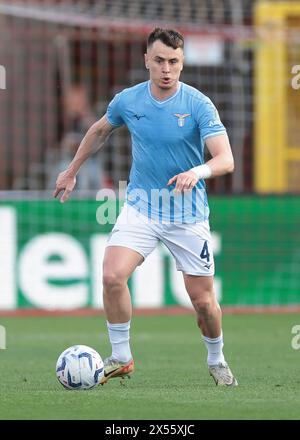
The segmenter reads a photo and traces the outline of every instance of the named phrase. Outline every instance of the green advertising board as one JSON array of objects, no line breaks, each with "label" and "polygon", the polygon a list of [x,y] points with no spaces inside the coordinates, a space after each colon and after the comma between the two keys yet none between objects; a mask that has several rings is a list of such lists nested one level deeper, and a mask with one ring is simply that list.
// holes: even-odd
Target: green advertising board
[{"label": "green advertising board", "polygon": [[[106,241],[112,225],[98,223],[99,216],[105,217],[104,205],[92,200],[73,200],[61,205],[57,200],[11,201],[5,200],[0,202],[0,309],[34,308],[67,310],[84,307],[102,308],[102,262]],[[210,197],[211,216],[210,220],[216,265],[215,289],[221,304],[237,306],[251,305],[289,305],[300,304],[300,204],[297,197]],[[134,307],[159,307],[178,304],[190,307],[190,302],[185,291],[181,273],[176,271],[174,260],[163,246],[158,247],[129,280]],[[109,209],[117,210],[113,201]]]}]

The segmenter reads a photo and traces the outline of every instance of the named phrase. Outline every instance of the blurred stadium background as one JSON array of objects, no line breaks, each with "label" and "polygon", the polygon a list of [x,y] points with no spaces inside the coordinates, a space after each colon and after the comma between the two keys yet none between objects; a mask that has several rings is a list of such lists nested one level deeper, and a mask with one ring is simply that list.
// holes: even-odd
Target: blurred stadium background
[{"label": "blurred stadium background", "polygon": [[[101,264],[105,241],[112,225],[100,225],[95,218],[99,203],[95,197],[99,188],[118,189],[119,182],[127,180],[131,160],[129,133],[123,128],[113,134],[104,149],[83,167],[79,176],[77,189],[70,202],[63,206],[51,198],[58,170],[66,166],[89,125],[104,114],[107,104],[117,91],[148,79],[143,63],[146,36],[155,26],[176,27],[186,38],[185,66],[181,79],[207,94],[215,103],[229,134],[237,167],[233,175],[208,181],[212,228],[216,261],[216,290],[222,305],[234,307],[292,307],[300,305],[300,201],[300,2],[235,0],[144,0],[66,0],[0,1],[0,270],[0,310],[32,309],[63,310],[82,308],[101,308]],[[155,308],[178,305],[189,307],[180,273],[176,272],[173,261],[160,246],[130,280],[134,305],[141,308]]]}]

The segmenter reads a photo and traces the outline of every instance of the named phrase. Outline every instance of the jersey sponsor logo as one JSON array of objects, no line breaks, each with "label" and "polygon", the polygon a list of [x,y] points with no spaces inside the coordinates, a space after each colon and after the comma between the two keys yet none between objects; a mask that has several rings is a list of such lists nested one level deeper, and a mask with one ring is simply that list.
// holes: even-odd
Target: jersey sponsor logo
[{"label": "jersey sponsor logo", "polygon": [[143,117],[145,117],[144,113],[143,115],[134,114],[134,116],[132,117],[134,117],[138,120],[139,120]]},{"label": "jersey sponsor logo", "polygon": [[183,127],[185,123],[185,118],[189,116],[191,116],[191,114],[181,114],[175,113],[177,114],[173,114],[179,119],[177,119],[178,125],[179,127]]}]

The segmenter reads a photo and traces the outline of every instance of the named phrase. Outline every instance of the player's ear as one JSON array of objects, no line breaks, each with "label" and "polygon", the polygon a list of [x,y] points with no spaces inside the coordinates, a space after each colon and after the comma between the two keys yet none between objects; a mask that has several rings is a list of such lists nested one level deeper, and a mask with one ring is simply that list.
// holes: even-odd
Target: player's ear
[{"label": "player's ear", "polygon": [[183,56],[182,60],[182,64],[181,71],[182,71],[184,65],[184,61],[185,57]]},{"label": "player's ear", "polygon": [[148,60],[148,56],[146,52],[144,55],[145,66],[147,70],[148,68],[149,70]]}]

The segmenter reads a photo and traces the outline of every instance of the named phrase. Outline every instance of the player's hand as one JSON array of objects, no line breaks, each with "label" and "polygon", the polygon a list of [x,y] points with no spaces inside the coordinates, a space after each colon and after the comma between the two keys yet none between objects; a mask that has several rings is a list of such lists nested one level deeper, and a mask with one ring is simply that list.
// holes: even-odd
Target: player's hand
[{"label": "player's hand", "polygon": [[192,189],[197,183],[199,179],[193,171],[189,170],[189,171],[184,172],[174,176],[168,181],[167,185],[170,185],[176,182],[174,190],[174,193],[178,193],[187,191],[191,191]]},{"label": "player's hand", "polygon": [[61,197],[60,198],[61,203],[64,203],[69,197],[75,186],[76,182],[76,177],[71,175],[70,174],[68,170],[67,170],[60,173],[56,181],[56,186],[55,190],[53,194],[54,197],[57,197],[60,192],[64,191]]}]

